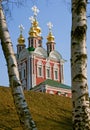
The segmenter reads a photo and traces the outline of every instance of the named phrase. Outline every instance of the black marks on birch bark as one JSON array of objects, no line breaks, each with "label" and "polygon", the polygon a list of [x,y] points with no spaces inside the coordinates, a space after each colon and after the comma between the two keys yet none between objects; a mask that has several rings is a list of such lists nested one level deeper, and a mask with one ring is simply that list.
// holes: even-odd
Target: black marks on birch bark
[{"label": "black marks on birch bark", "polygon": [[[86,32],[87,27],[86,24],[82,26],[77,26],[75,30],[71,32],[72,39],[74,36],[74,40],[75,38],[79,40],[79,41],[83,39],[84,35]],[[71,43],[74,44],[76,43]]]},{"label": "black marks on birch bark", "polygon": [[76,63],[78,61],[82,61],[86,59],[87,59],[87,55],[85,54],[81,54],[76,56],[76,60],[74,62]]},{"label": "black marks on birch bark", "polygon": [[83,81],[83,79],[86,80],[88,79],[82,74],[77,74],[73,79],[73,81],[80,80],[78,81]]},{"label": "black marks on birch bark", "polygon": [[[77,13],[77,15],[83,12],[82,11],[86,11],[86,4],[87,2],[85,2],[85,0],[78,0],[76,4],[76,10],[75,11]],[[87,0],[86,1],[87,1]]]}]

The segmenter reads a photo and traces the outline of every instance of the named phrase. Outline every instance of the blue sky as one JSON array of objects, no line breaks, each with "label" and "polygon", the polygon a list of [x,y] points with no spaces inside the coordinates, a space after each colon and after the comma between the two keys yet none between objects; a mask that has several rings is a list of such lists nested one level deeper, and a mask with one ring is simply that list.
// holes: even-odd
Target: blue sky
[{"label": "blue sky", "polygon": [[[39,9],[40,11],[37,17],[38,23],[39,21],[39,26],[41,27],[43,40],[43,47],[46,48],[46,42],[47,42],[46,38],[48,34],[48,29],[47,24],[48,22],[52,22],[53,26],[53,28],[52,30],[55,37],[55,41],[56,43],[55,47],[58,52],[59,50],[59,52],[65,60],[67,60],[64,65],[64,75],[65,81],[64,83],[68,85],[71,85],[71,81],[70,62],[70,47],[71,41],[70,37],[71,29],[71,18],[70,5],[67,1],[69,0],[57,0],[57,2],[54,0],[37,0],[37,2],[34,1],[36,0],[27,0],[26,6],[18,8],[15,6],[11,7],[12,18],[8,17],[7,20],[8,27],[15,52],[16,52],[17,39],[19,36],[20,32],[18,26],[22,23],[25,28],[23,34],[23,35],[25,38],[26,42],[26,46],[28,46],[28,33],[31,26],[31,24],[29,20],[29,17],[33,15],[33,13],[31,9],[33,5],[36,5]],[[1,45],[0,48],[0,53],[1,51],[0,57],[1,61],[0,66],[0,73],[1,71],[0,78],[0,85],[7,86],[9,86],[9,82],[8,79],[6,62],[2,52]],[[87,43],[88,61],[88,84],[90,87],[90,67],[89,69],[90,63],[90,50],[89,52],[90,45],[89,40],[90,42],[90,35],[89,37],[90,31],[90,26],[89,28],[90,22],[89,18],[87,22],[88,22],[87,39]],[[90,89],[89,90],[90,92]]]}]

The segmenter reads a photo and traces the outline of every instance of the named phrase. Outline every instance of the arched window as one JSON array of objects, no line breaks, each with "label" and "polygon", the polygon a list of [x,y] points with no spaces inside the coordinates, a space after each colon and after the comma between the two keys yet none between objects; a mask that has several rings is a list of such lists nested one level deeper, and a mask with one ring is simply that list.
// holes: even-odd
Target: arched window
[{"label": "arched window", "polygon": [[59,78],[59,71],[58,73],[59,70],[57,64],[55,64],[54,67],[54,80],[58,80]]},{"label": "arched window", "polygon": [[51,70],[50,63],[46,63],[46,79],[50,79],[51,77]]},{"label": "arched window", "polygon": [[33,39],[30,39],[30,47],[33,47]]},{"label": "arched window", "polygon": [[25,79],[26,77],[26,63],[23,63],[22,68],[22,79]]},{"label": "arched window", "polygon": [[38,77],[42,77],[43,75],[43,65],[41,61],[38,61],[37,64],[37,73]]}]

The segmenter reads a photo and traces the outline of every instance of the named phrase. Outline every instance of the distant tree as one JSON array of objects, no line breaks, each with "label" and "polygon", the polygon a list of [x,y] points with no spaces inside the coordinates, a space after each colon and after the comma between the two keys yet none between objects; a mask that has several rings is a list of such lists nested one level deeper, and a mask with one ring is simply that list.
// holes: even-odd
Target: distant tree
[{"label": "distant tree", "polygon": [[[14,101],[15,107],[16,107],[17,113],[19,117],[20,123],[23,129],[24,130],[37,130],[36,126],[31,116],[31,113],[30,112],[24,96],[21,83],[20,81],[18,69],[16,58],[13,48],[12,42],[11,41],[10,36],[6,22],[6,21],[3,11],[2,6],[2,2],[7,2],[5,1],[9,2],[9,0],[0,0],[0,36],[2,48],[7,64],[8,72],[9,80],[11,88]],[[16,0],[19,1],[20,3],[20,0]],[[14,2],[16,3],[15,0]],[[8,98],[8,95],[7,96]]]},{"label": "distant tree", "polygon": [[87,74],[87,59],[86,42],[86,37],[87,23],[86,14],[87,4],[87,0],[72,0],[72,23],[71,40],[71,69],[72,87],[72,92],[73,110],[73,130],[90,130],[90,113],[89,98],[88,91]]}]

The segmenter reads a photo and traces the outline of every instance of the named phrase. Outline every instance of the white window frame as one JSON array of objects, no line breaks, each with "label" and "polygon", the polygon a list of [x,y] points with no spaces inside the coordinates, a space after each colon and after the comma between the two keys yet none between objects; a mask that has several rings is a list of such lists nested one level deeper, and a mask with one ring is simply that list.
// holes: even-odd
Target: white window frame
[{"label": "white window frame", "polygon": [[57,80],[58,80],[58,70],[56,68],[54,71],[54,79]]},{"label": "white window frame", "polygon": [[46,70],[46,74],[47,78],[50,78],[50,70],[49,66]]},{"label": "white window frame", "polygon": [[[38,61],[37,64],[37,76],[39,77],[43,77],[43,65],[41,61]],[[39,69],[39,68],[41,68],[41,75]]]},{"label": "white window frame", "polygon": [[[46,63],[46,79],[51,79],[51,70],[50,63]],[[49,70],[49,74],[50,73],[48,77],[48,73],[47,70]]]},{"label": "white window frame", "polygon": [[[58,80],[59,78],[59,69],[57,64],[55,64],[54,67],[54,80]],[[56,71],[57,73],[57,79],[56,76]]]}]

